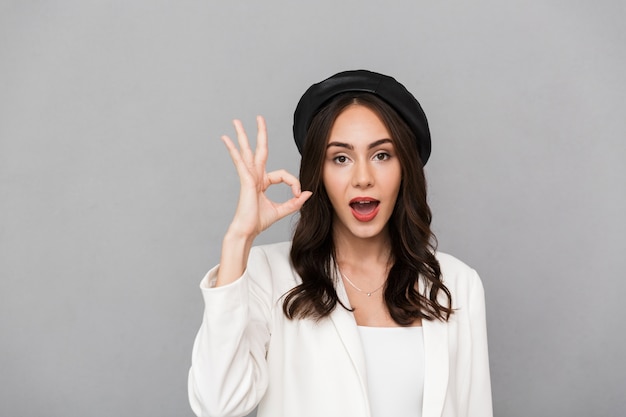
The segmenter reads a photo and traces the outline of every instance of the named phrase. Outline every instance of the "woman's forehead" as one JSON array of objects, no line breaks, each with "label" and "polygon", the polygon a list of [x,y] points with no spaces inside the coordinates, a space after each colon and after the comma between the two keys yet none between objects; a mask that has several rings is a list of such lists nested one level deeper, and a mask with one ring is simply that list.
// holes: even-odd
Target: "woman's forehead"
[{"label": "woman's forehead", "polygon": [[392,139],[389,130],[377,113],[368,107],[358,104],[354,104],[349,106],[337,116],[329,133],[327,143],[337,142],[348,144],[354,146],[358,144],[363,145],[368,145],[374,142],[384,139]]}]

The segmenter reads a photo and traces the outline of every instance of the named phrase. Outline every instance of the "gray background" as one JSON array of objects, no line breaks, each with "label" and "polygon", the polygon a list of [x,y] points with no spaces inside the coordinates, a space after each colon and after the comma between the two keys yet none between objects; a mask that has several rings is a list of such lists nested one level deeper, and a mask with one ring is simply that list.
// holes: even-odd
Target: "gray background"
[{"label": "gray background", "polygon": [[[185,393],[192,341],[201,319],[200,277],[218,260],[220,242],[236,203],[238,181],[219,136],[233,131],[229,120],[240,116],[251,131],[256,113],[266,115],[270,132],[270,169],[285,168],[296,173],[300,158],[291,141],[291,115],[300,94],[312,83],[343,69],[366,68],[395,75],[421,100],[431,123],[435,151],[427,167],[435,229],[443,251],[451,252],[479,270],[486,288],[494,403],[496,416],[623,416],[626,380],[623,298],[626,266],[625,119],[626,9],[622,1],[472,2],[401,1],[231,2],[191,1],[0,1],[0,416],[191,416]],[[257,240],[261,243],[288,239],[292,222],[285,219]],[[272,194],[283,199],[289,192],[280,187]]]}]

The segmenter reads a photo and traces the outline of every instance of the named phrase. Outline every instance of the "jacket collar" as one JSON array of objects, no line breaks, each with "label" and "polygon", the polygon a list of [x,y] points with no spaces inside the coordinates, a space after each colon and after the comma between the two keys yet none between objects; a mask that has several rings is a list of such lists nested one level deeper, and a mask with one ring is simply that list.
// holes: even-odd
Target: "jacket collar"
[{"label": "jacket collar", "polygon": [[[449,372],[448,337],[447,324],[438,320],[434,321],[422,321],[424,340],[425,366],[423,402],[423,417],[439,417],[442,413],[447,391]],[[354,315],[339,305],[331,313],[330,318],[333,323],[358,375],[364,395],[367,399],[367,386],[365,360],[364,354]],[[342,280],[336,280],[335,285],[338,297],[346,306],[350,306],[348,298]]]},{"label": "jacket collar", "polygon": [[424,340],[425,368],[423,402],[423,417],[438,417],[442,415],[448,385],[449,369],[449,359],[448,334],[447,323],[438,320],[432,321],[422,320]]},{"label": "jacket collar", "polygon": [[[365,358],[356,322],[353,313],[347,310],[340,305],[337,305],[331,314],[330,318],[334,325],[344,346],[350,357],[355,370],[357,372],[363,393],[365,398],[368,396],[367,391]],[[335,280],[335,286],[339,300],[347,307],[351,308],[342,280]]]}]

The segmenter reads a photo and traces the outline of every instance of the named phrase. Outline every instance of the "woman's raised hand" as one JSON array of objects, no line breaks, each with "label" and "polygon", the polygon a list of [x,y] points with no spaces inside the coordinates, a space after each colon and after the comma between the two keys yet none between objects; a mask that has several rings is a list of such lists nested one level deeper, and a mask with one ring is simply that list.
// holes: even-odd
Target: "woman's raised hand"
[{"label": "woman's raised hand", "polygon": [[[301,191],[299,179],[284,170],[266,172],[266,164],[268,152],[266,123],[262,116],[257,116],[257,125],[258,131],[255,152],[251,148],[245,131],[239,119],[233,122],[236,130],[239,146],[239,150],[230,138],[224,134],[222,139],[228,150],[237,170],[241,185],[239,200],[235,215],[228,232],[229,233],[240,238],[252,239],[280,219],[298,210],[311,195],[310,191]],[[293,197],[285,202],[278,203],[269,199],[265,193],[270,185],[284,183],[291,187]]]},{"label": "woman's raised hand", "polygon": [[[223,240],[220,264],[217,274],[216,287],[231,283],[241,276],[246,268],[249,252],[255,237],[278,220],[298,210],[311,195],[310,191],[301,191],[299,179],[283,170],[266,173],[266,164],[268,152],[265,120],[259,115],[257,119],[258,130],[256,148],[253,153],[246,134],[240,121],[235,119],[234,124],[237,134],[239,149],[228,136],[222,136],[223,141],[227,147],[239,175],[241,188],[238,205],[232,222]],[[270,200],[265,193],[271,185],[284,183],[291,187],[293,197],[285,202],[279,203]]]},{"label": "woman's raised hand", "polygon": [[[284,170],[265,172],[265,165],[267,161],[267,129],[263,117],[257,115],[257,125],[258,131],[255,152],[251,148],[245,131],[240,120],[233,120],[239,144],[239,150],[228,136],[221,136],[236,167],[241,187],[237,209],[229,231],[243,237],[255,237],[274,223],[286,216],[300,209],[306,200],[311,196],[311,192],[300,190],[300,181],[294,176]],[[284,183],[291,187],[293,197],[285,202],[279,203],[270,200],[265,193],[270,185]]]}]

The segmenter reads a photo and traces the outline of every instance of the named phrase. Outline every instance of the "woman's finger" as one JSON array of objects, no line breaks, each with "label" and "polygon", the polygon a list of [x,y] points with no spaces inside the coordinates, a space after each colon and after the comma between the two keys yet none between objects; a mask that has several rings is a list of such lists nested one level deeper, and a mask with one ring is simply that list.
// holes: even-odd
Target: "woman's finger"
[{"label": "woman's finger", "polygon": [[232,141],[227,135],[220,136],[222,141],[225,145],[231,157],[231,158],[235,164],[236,165],[243,162],[240,154],[239,151]]},{"label": "woman's finger", "polygon": [[292,198],[289,200],[276,206],[276,212],[280,219],[295,212],[299,210],[305,202],[309,199],[313,192],[308,191],[304,191],[297,196]]},{"label": "woman's finger", "polygon": [[249,165],[254,163],[254,156],[250,146],[248,138],[244,128],[241,121],[237,119],[234,119],[233,122],[237,135],[240,150],[242,158],[244,162]]},{"label": "woman's finger", "polygon": [[257,116],[257,127],[258,131],[257,136],[257,140],[254,160],[259,174],[263,174],[265,170],[268,152],[267,129],[266,125],[265,120],[262,116]]},{"label": "woman's finger", "polygon": [[245,182],[252,181],[248,168],[239,151],[231,139],[227,135],[222,135],[221,139],[225,145],[232,159],[242,184]]},{"label": "woman's finger", "polygon": [[268,186],[271,184],[277,184],[284,183],[290,186],[294,196],[297,197],[301,194],[301,187],[300,182],[297,177],[296,177],[285,170],[277,170],[267,174]]}]

